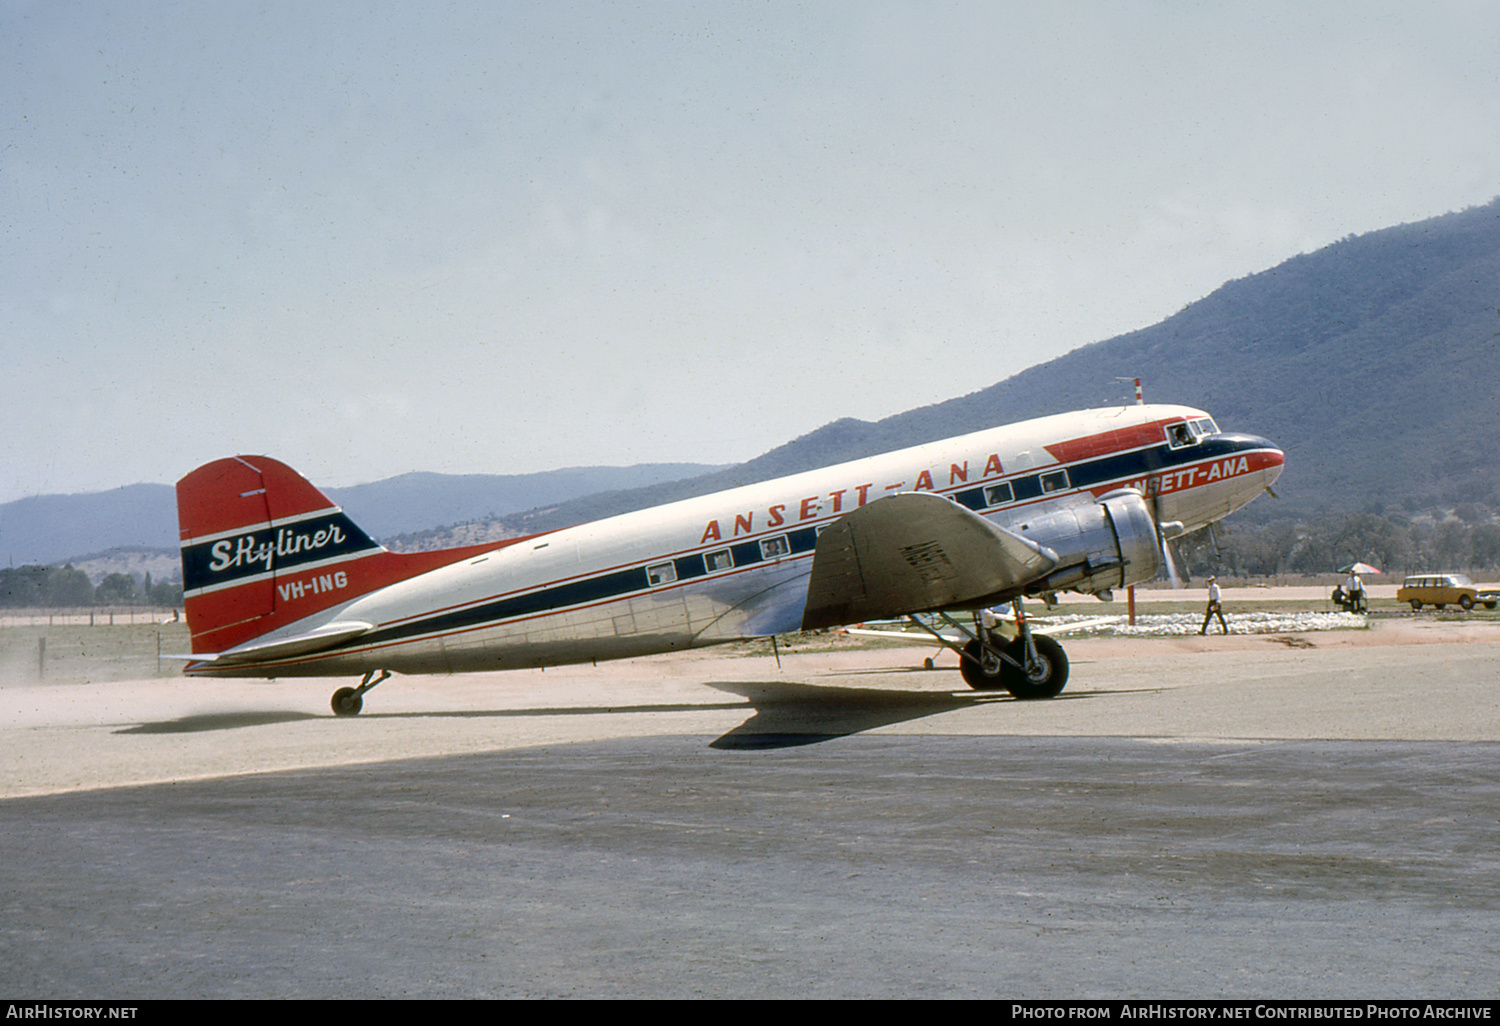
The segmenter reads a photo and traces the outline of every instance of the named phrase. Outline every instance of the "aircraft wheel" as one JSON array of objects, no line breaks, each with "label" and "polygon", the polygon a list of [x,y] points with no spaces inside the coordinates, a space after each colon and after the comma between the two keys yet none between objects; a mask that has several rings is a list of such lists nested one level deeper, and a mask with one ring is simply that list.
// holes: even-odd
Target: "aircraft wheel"
[{"label": "aircraft wheel", "polygon": [[1417,600],[1411,600],[1410,604],[1413,612],[1419,612],[1422,607],[1422,603]]},{"label": "aircraft wheel", "polygon": [[[1054,697],[1064,689],[1069,673],[1069,664],[1062,646],[1055,640],[1044,635],[1032,635],[1038,661],[1025,671],[1003,662],[1001,674],[1006,688],[1017,699],[1029,700]],[[1023,639],[1018,638],[1007,646],[1006,653],[1018,662],[1025,663],[1025,647]]]},{"label": "aircraft wheel", "polygon": [[1465,595],[1460,597],[1459,604],[1462,609],[1467,612],[1473,608],[1474,602],[1469,596]]},{"label": "aircraft wheel", "polygon": [[924,659],[923,669],[927,670],[933,670],[935,665],[932,657],[928,657]]},{"label": "aircraft wheel", "polygon": [[961,676],[972,689],[984,691],[1003,690],[1007,687],[1003,679],[1005,664],[995,656],[983,650],[979,642],[975,640],[968,643],[964,649],[964,656],[960,661]]},{"label": "aircraft wheel", "polygon": [[336,716],[355,716],[362,710],[362,697],[355,688],[345,687],[339,689],[333,694],[331,702],[332,710]]}]

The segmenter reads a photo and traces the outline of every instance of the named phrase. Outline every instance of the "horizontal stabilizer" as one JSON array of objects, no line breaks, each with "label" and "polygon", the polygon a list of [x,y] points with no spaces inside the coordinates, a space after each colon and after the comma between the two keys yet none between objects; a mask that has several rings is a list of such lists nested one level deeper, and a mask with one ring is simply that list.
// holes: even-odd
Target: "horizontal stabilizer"
[{"label": "horizontal stabilizer", "polygon": [[359,621],[343,621],[330,623],[304,633],[246,644],[224,652],[215,654],[198,654],[180,657],[196,661],[211,662],[220,665],[258,662],[297,656],[332,647],[373,630],[373,624]]},{"label": "horizontal stabilizer", "polygon": [[988,604],[1018,593],[1025,584],[1050,572],[1059,560],[1052,551],[993,524],[964,507],[935,494],[907,493],[883,498],[854,510],[829,526],[818,537],[802,626],[805,630],[901,616],[910,613]]}]

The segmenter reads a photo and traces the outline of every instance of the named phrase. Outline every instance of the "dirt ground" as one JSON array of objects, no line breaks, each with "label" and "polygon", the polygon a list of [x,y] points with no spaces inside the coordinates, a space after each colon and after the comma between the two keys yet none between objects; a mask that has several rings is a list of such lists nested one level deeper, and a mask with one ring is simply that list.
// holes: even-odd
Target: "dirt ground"
[{"label": "dirt ground", "polygon": [[[1065,642],[1073,671],[1066,691],[1056,700],[1025,703],[963,687],[952,652],[880,643],[773,654],[769,645],[735,647],[577,667],[444,677],[396,677],[367,694],[363,715],[337,720],[329,713],[329,695],[348,680],[208,681],[171,677],[67,682],[14,673],[0,679],[0,797],[628,737],[730,734],[771,725],[783,732],[847,733],[874,730],[909,733],[1197,738],[1341,738],[1500,741],[1500,621],[1408,617],[1373,620],[1370,629],[1283,634],[1155,638],[1082,638]],[[923,659],[936,655],[937,669],[923,671]]]}]

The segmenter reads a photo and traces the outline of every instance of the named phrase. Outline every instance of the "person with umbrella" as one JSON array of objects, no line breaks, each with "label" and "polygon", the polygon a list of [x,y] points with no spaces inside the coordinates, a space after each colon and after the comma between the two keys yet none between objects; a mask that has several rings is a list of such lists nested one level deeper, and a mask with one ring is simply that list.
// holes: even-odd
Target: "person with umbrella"
[{"label": "person with umbrella", "polygon": [[1367,612],[1368,604],[1360,574],[1369,573],[1380,573],[1380,570],[1367,563],[1356,562],[1339,569],[1349,575],[1342,586],[1336,588],[1333,597],[1334,603],[1349,611],[1356,612]]}]

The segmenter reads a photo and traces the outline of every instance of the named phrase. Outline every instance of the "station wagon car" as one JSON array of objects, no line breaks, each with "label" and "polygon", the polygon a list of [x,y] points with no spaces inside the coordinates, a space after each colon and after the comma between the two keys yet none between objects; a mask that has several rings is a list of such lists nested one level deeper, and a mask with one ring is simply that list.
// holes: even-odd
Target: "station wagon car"
[{"label": "station wagon car", "polygon": [[1426,604],[1441,610],[1449,604],[1455,604],[1467,611],[1480,602],[1487,609],[1495,609],[1500,600],[1500,585],[1475,585],[1466,575],[1454,573],[1431,573],[1407,576],[1396,594],[1396,601],[1409,603],[1415,612]]}]

